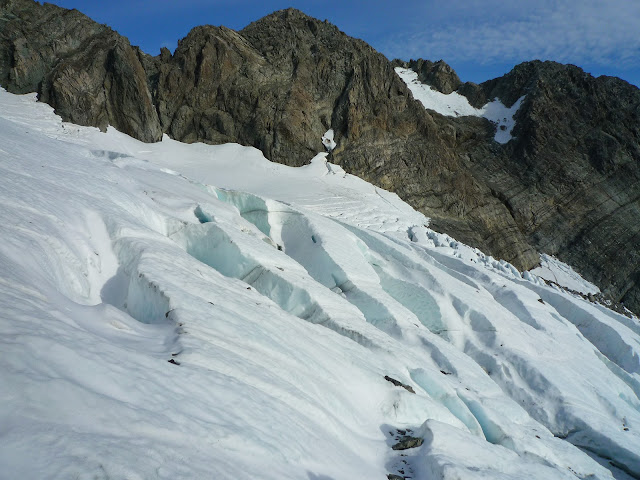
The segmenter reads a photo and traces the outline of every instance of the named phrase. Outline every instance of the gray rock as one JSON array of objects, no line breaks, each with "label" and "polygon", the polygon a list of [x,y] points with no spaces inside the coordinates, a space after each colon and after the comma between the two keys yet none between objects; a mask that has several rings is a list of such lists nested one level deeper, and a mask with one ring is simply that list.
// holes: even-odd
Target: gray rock
[{"label": "gray rock", "polygon": [[413,70],[418,74],[418,79],[423,83],[432,86],[442,93],[449,94],[457,90],[462,84],[456,72],[447,64],[442,59],[434,63],[428,60],[419,59],[409,61],[407,66]]},{"label": "gray rock", "polygon": [[158,141],[162,135],[147,83],[145,71],[140,60],[143,55],[138,49],[131,47],[127,39],[105,26],[98,24],[76,10],[66,10],[50,4],[40,5],[32,0],[0,0],[0,84],[12,93],[38,92],[40,100],[50,104],[63,119],[77,124],[97,126],[104,130],[109,125],[144,141]]},{"label": "gray rock", "polygon": [[[331,160],[367,180],[394,191],[465,241],[522,266],[537,263],[537,256],[519,232],[504,205],[464,166],[464,156],[455,151],[456,141],[469,135],[489,138],[491,133],[485,123],[460,128],[434,117],[413,99],[405,84],[397,76],[388,60],[362,41],[348,37],[332,25],[311,18],[294,9],[277,12],[253,23],[240,32],[208,26],[198,27],[182,40],[173,56],[166,50],[154,59],[130,47],[122,36],[76,12],[48,5],[41,6],[31,0],[2,0],[0,44],[13,53],[0,64],[0,80],[11,92],[39,91],[40,99],[51,104],[65,120],[106,128],[107,123],[144,141],[159,140],[163,131],[180,141],[218,143],[233,141],[259,148],[272,160],[290,165],[302,165],[323,148],[320,137],[329,127],[334,129],[338,146],[332,153]],[[508,235],[491,234],[499,230]]]},{"label": "gray rock", "polygon": [[507,106],[526,93],[526,99],[518,113],[514,139],[496,156],[486,146],[474,145],[471,158],[476,160],[471,167],[478,178],[497,192],[527,240],[536,250],[557,256],[601,288],[606,295],[640,312],[640,143],[640,90],[620,79],[609,77],[595,78],[576,67],[549,62],[529,62],[518,66],[505,76],[482,85],[488,98],[499,97]]},{"label": "gray rock", "polygon": [[534,266],[538,261],[538,255],[520,232],[503,202],[484,184],[478,181],[467,166],[467,159],[458,144],[471,141],[489,143],[493,136],[491,126],[484,120],[454,124],[451,120],[428,112],[416,101],[385,58],[363,42],[347,36],[331,25],[311,18],[296,10],[288,9],[268,16],[252,24],[240,32],[266,61],[264,72],[273,66],[277,73],[266,76],[278,80],[269,90],[279,92],[275,97],[269,97],[270,111],[275,112],[273,137],[257,122],[250,123],[261,131],[262,142],[250,143],[264,151],[269,159],[297,166],[300,158],[307,159],[322,149],[319,139],[328,126],[334,129],[338,146],[332,152],[330,160],[341,165],[348,171],[384,188],[392,190],[462,241],[478,246],[521,267]]},{"label": "gray rock", "polygon": [[398,443],[394,444],[392,447],[393,450],[405,450],[413,448],[416,448],[420,446],[425,442],[423,438],[408,436],[403,436]]},{"label": "gray rock", "polygon": [[415,394],[415,390],[411,386],[404,384],[401,382],[391,377],[385,375],[384,378],[389,382],[396,386],[402,387],[403,388],[411,393]]}]

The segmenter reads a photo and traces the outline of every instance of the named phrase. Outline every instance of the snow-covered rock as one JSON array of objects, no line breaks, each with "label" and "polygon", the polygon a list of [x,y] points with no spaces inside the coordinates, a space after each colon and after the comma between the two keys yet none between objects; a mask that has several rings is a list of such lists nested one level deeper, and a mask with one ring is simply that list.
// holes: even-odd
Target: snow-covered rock
[{"label": "snow-covered rock", "polygon": [[416,100],[420,101],[426,108],[446,116],[475,116],[485,118],[494,124],[496,128],[494,139],[497,143],[506,144],[512,139],[512,132],[515,125],[514,117],[525,97],[521,97],[510,107],[506,107],[500,100],[495,99],[478,109],[472,106],[466,97],[454,91],[448,94],[444,94],[429,86],[420,82],[417,73],[407,68],[396,67],[395,71],[398,75],[407,85]]}]

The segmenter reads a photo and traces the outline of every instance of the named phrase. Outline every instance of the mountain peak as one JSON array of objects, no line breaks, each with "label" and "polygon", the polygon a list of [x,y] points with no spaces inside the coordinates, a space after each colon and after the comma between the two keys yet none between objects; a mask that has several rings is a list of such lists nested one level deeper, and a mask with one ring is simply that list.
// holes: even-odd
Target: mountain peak
[{"label": "mountain peak", "polygon": [[331,49],[340,49],[344,50],[345,46],[341,46],[341,42],[349,42],[345,47],[350,48],[356,40],[349,37],[328,21],[321,21],[294,8],[277,11],[250,24],[240,31],[256,48],[264,53],[268,51],[276,53],[284,49],[288,52],[292,50],[307,49],[314,45],[321,44]]},{"label": "mountain peak", "polygon": [[250,26],[256,23],[261,23],[280,22],[289,23],[302,21],[305,22],[309,21],[315,23],[322,23],[332,25],[326,20],[322,21],[305,13],[298,9],[292,7],[275,11],[247,25]]},{"label": "mountain peak", "polygon": [[410,60],[406,65],[418,74],[418,78],[421,82],[432,86],[444,94],[449,94],[458,89],[462,83],[455,71],[447,63],[442,60],[434,62],[427,60],[420,59],[416,60]]}]

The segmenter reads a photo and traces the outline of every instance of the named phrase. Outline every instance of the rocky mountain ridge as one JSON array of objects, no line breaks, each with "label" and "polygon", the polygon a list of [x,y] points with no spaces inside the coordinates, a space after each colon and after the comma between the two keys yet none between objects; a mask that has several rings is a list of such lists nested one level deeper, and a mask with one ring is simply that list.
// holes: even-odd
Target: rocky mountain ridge
[{"label": "rocky mountain ridge", "polygon": [[330,160],[364,179],[396,193],[432,219],[432,226],[527,270],[537,264],[539,251],[559,256],[615,299],[640,310],[640,203],[640,94],[638,89],[616,78],[594,78],[575,67],[546,62],[530,62],[517,66],[507,75],[478,85],[462,82],[445,62],[413,61],[406,64],[417,72],[420,79],[445,93],[460,92],[477,108],[496,97],[508,106],[526,95],[516,117],[515,139],[502,146],[493,141],[494,126],[485,119],[473,117],[446,117],[422,107],[394,71],[395,65],[364,42],[350,37],[333,26],[292,9],[276,12],[236,32],[224,27],[203,26],[194,28],[179,44],[174,54],[165,49],[155,58],[144,53],[110,28],[96,23],[80,13],[28,0],[0,0],[0,85],[15,93],[37,91],[41,100],[51,104],[65,120],[105,128],[108,124],[143,141],[158,141],[164,132],[182,142],[235,142],[260,148],[271,161],[300,166],[322,149],[321,134],[333,127],[337,143]]}]

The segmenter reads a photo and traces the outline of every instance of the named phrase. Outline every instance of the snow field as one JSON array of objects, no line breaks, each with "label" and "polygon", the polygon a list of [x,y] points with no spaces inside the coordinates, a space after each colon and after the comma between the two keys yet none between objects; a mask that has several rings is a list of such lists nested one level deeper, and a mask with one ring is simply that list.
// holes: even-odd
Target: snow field
[{"label": "snow field", "polygon": [[[45,105],[0,91],[0,214],[3,226],[0,248],[0,349],[3,353],[0,398],[0,462],[7,478],[383,478],[389,473],[411,472],[412,478],[601,478],[640,474],[640,414],[638,356],[640,329],[638,322],[562,292],[427,227],[428,220],[392,195],[344,173],[321,155],[299,170],[269,163],[253,149],[237,146],[182,145],[168,139],[153,145],[142,144],[110,129],[108,133],[61,123]],[[403,430],[424,442],[409,450],[392,450]],[[384,379],[386,375],[414,389],[415,394]]]},{"label": "snow field", "polygon": [[421,83],[418,79],[418,74],[412,70],[396,67],[395,70],[399,77],[407,84],[415,99],[421,102],[427,108],[445,116],[473,116],[485,118],[495,125],[496,129],[494,140],[501,144],[506,144],[513,138],[512,133],[516,123],[514,117],[525,97],[520,97],[509,109],[496,98],[479,109],[472,106],[466,97],[456,92],[445,94],[438,91],[428,85]]}]

